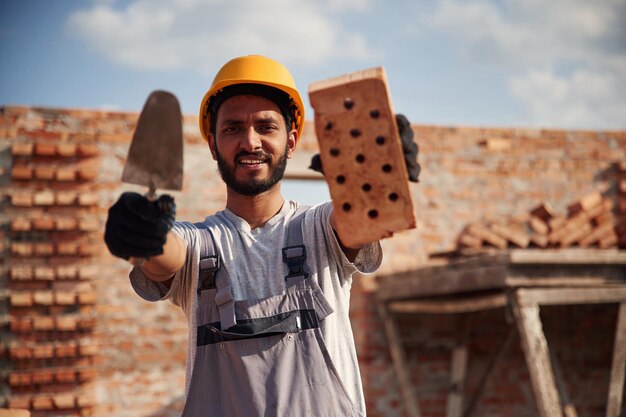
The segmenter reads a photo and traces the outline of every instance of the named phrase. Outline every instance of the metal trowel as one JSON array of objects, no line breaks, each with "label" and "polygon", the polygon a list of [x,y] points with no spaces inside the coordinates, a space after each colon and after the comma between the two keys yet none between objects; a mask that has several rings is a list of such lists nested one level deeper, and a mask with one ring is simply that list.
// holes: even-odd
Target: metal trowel
[{"label": "metal trowel", "polygon": [[151,200],[156,200],[156,189],[175,190],[181,190],[183,179],[183,148],[182,117],[178,100],[173,94],[165,91],[158,90],[152,92],[147,99],[140,114],[128,153],[127,159],[122,174],[122,182],[146,186],[148,190],[147,197]]},{"label": "metal trowel", "polygon": [[[182,116],[177,98],[169,92],[157,90],[152,92],[148,97],[140,114],[128,153],[127,159],[122,174],[122,182],[139,185],[148,187],[147,198],[151,201],[157,200],[156,189],[181,190],[183,181],[183,149]],[[134,265],[142,265],[145,259],[130,258],[130,262]],[[169,210],[164,206],[161,210]]]}]

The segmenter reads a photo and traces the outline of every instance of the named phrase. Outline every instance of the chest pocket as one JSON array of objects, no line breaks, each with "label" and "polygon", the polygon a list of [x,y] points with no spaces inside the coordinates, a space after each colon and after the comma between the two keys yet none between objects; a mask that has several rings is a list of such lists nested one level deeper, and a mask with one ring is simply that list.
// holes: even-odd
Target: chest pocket
[{"label": "chest pocket", "polygon": [[[216,247],[215,240],[210,230],[202,223],[195,223],[201,234],[201,243],[198,285],[198,294],[199,306],[198,313],[197,346],[221,342],[263,337],[287,333],[294,333],[304,330],[318,328],[320,321],[325,319],[333,310],[316,281],[312,277],[306,261],[307,253],[303,237],[302,224],[307,207],[299,207],[289,223],[286,243],[280,253],[288,271],[284,277],[286,289],[284,293],[261,300],[234,300],[230,277],[223,265]],[[261,277],[261,279],[277,279],[274,277]]]}]

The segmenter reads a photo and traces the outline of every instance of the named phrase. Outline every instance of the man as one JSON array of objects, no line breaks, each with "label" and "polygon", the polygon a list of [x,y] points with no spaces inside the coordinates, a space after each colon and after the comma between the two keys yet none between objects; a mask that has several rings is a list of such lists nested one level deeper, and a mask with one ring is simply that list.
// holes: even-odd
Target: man
[{"label": "man", "polygon": [[[200,128],[227,188],[226,208],[198,223],[174,222],[174,202],[168,195],[152,203],[136,193],[126,193],[110,208],[104,239],[112,254],[123,258],[138,257],[147,260],[132,270],[130,276],[133,287],[142,298],[152,301],[167,299],[182,307],[189,323],[185,417],[216,416],[243,417],[266,416],[365,416],[365,406],[355,348],[348,313],[352,276],[355,272],[372,273],[378,268],[383,258],[379,242],[363,242],[357,247],[345,247],[342,236],[335,231],[335,219],[330,201],[307,209],[283,198],[279,187],[287,162],[295,151],[304,124],[304,106],[290,74],[282,64],[262,56],[244,56],[225,63],[201,103]],[[416,160],[417,148],[409,154],[415,178],[419,170]]]}]

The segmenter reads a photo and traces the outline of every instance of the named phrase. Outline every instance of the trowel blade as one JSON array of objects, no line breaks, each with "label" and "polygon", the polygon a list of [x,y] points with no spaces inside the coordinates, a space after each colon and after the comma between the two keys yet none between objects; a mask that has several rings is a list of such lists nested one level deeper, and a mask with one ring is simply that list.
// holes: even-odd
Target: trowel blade
[{"label": "trowel blade", "polygon": [[174,95],[168,92],[158,90],[151,93],[145,103],[138,120],[122,175],[123,182],[150,187],[150,193],[154,193],[155,189],[182,190],[183,174],[183,148],[182,117],[178,100]]}]

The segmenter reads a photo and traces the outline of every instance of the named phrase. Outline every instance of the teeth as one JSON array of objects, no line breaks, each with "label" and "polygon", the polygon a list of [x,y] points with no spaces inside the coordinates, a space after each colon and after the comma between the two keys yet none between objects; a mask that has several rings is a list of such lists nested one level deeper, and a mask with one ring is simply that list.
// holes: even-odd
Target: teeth
[{"label": "teeth", "polygon": [[259,164],[263,162],[260,160],[253,160],[247,159],[244,159],[240,160],[240,163],[247,164]]}]

